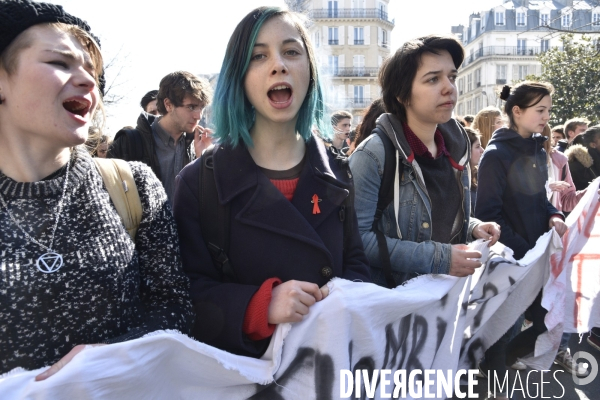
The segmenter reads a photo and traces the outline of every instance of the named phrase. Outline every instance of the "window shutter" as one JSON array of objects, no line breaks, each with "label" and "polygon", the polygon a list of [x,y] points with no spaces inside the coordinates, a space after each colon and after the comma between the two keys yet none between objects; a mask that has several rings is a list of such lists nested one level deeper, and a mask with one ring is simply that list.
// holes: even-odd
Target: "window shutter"
[{"label": "window shutter", "polygon": [[370,35],[371,27],[369,26],[365,26],[364,29],[364,44],[366,45],[370,45]]},{"label": "window shutter", "polygon": [[349,26],[347,27],[348,31],[348,43],[349,45],[353,45],[354,43],[354,28],[353,26]]},{"label": "window shutter", "polygon": [[364,97],[365,101],[369,101],[371,100],[370,91],[370,84],[369,86],[368,84],[364,86]]},{"label": "window shutter", "polygon": [[512,72],[512,80],[514,81],[518,80],[518,65],[513,65]]},{"label": "window shutter", "polygon": [[378,56],[378,67],[381,67],[383,61],[383,57],[382,56]]},{"label": "window shutter", "polygon": [[353,101],[354,99],[354,85],[348,85],[348,94],[347,98],[351,100],[349,101]]},{"label": "window shutter", "polygon": [[344,56],[343,54],[338,56],[338,67],[341,68],[345,67],[345,54]]},{"label": "window shutter", "polygon": [[382,44],[382,29],[381,27],[377,27],[378,31],[377,44],[380,45]]},{"label": "window shutter", "polygon": [[340,26],[338,29],[339,46],[340,45],[344,45],[344,37],[345,39],[344,30],[345,26]]}]

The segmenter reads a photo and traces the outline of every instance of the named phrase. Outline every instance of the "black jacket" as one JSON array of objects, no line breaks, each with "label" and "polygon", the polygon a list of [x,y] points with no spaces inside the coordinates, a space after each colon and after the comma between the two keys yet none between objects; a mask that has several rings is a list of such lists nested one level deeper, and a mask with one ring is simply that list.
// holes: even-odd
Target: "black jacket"
[{"label": "black jacket", "polygon": [[600,175],[600,153],[598,150],[591,148],[589,149],[581,145],[573,145],[564,153],[568,157],[569,167],[572,178],[577,190],[581,190],[586,189],[593,180]]},{"label": "black jacket", "polygon": [[545,185],[548,178],[547,163],[547,154],[543,146],[546,138],[538,134],[526,139],[513,130],[503,128],[495,132],[484,153],[478,171],[478,183],[476,205],[476,215],[480,220],[497,222],[501,227],[500,242],[513,249],[515,259],[520,259],[534,246],[538,238],[549,230],[549,218],[555,214],[563,215],[548,201]]},{"label": "black jacket", "polygon": [[[255,163],[243,143],[234,148],[227,145],[217,148],[213,157],[215,179],[220,203],[230,205],[230,245],[229,256],[237,281],[222,283],[220,273],[215,267],[203,238],[199,220],[199,174],[203,158],[199,159],[184,168],[178,176],[173,205],[180,241],[184,269],[191,280],[191,293],[197,317],[193,333],[195,338],[208,344],[236,354],[258,358],[266,349],[270,339],[252,341],[243,332],[242,328],[249,301],[266,279],[277,277],[284,282],[292,279],[324,285],[333,277],[341,277],[350,280],[370,281],[370,272],[357,226],[355,212],[350,216],[354,219],[352,235],[344,252],[344,223],[340,218],[341,206],[353,187],[351,178],[321,141],[313,138],[307,143],[306,158],[292,201],[287,200]],[[319,198],[320,213],[313,214],[312,196],[316,194]]]},{"label": "black jacket", "polygon": [[[155,143],[151,126],[157,117],[151,114],[142,112],[138,119],[136,128],[126,127],[117,132],[106,157],[122,159],[128,161],[140,161],[148,165],[159,179],[161,179],[160,167],[155,150]],[[193,140],[193,135],[186,135],[186,151],[184,161],[184,165],[190,163],[195,157],[192,144]]]}]

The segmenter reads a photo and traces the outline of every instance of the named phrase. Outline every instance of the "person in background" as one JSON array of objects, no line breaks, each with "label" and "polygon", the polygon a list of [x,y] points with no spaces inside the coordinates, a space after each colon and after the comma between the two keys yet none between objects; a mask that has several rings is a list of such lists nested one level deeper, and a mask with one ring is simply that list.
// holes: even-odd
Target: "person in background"
[{"label": "person in background", "polygon": [[588,128],[590,121],[585,118],[578,118],[580,117],[567,120],[564,125],[564,133],[566,138],[559,140],[556,147],[559,151],[564,153],[573,143],[574,139],[578,136],[585,132]]},{"label": "person in background", "polygon": [[[551,203],[555,206],[557,210],[561,211],[567,216],[569,212],[573,210],[579,201],[586,193],[587,189],[576,191],[570,172],[567,157],[563,154],[553,148],[551,139],[544,142],[544,148],[548,157],[548,181],[546,186],[547,196]],[[569,350],[568,345],[571,335],[570,333],[563,333],[557,354],[554,362],[564,368],[566,372],[570,374],[574,372],[578,376],[586,376],[587,370],[583,364],[577,363],[572,357]],[[542,131],[542,135],[550,139],[552,132],[547,124]]]},{"label": "person in background", "polygon": [[110,138],[106,135],[102,134],[101,128],[96,127],[89,127],[88,140],[85,141],[85,146],[92,157],[106,158],[110,142]]},{"label": "person in background", "polygon": [[550,136],[552,148],[557,146],[559,141],[565,139],[566,139],[566,137],[564,133],[564,129],[563,125],[556,125],[558,126],[554,126],[551,130],[551,138]]},{"label": "person in background", "polygon": [[481,135],[480,140],[482,147],[486,148],[488,143],[491,139],[494,132],[504,126],[501,110],[496,107],[490,106],[479,111],[476,115],[473,124],[473,129],[477,130]]},{"label": "person in background", "polygon": [[573,141],[571,146],[566,150],[565,155],[567,156],[573,181],[577,190],[582,190],[588,187],[590,182],[600,176],[600,124],[590,128],[583,134],[576,137]]},{"label": "person in background", "polygon": [[465,115],[462,119],[465,123],[464,127],[467,128],[471,127],[474,121],[474,116],[470,115]]},{"label": "person in background", "polygon": [[52,376],[88,345],[107,345],[139,338],[153,331],[172,329],[189,334],[193,317],[188,291],[189,281],[182,272],[176,227],[162,187],[150,169],[141,163],[129,163],[141,204],[141,218],[134,241],[128,233],[112,203],[101,176],[84,145],[92,121],[103,122],[102,109],[103,61],[99,44],[84,21],[65,12],[61,6],[24,0],[0,0],[0,161],[0,327],[0,375],[19,367],[31,370],[53,365],[35,378],[39,381]]},{"label": "person in background", "polygon": [[370,136],[373,130],[376,126],[376,122],[378,117],[385,112],[384,104],[381,98],[377,98],[379,99],[374,100],[365,111],[362,121],[359,124],[356,129],[356,137],[354,142],[350,145],[349,155],[369,136]]},{"label": "person in background", "polygon": [[146,113],[151,114],[156,116],[160,115],[157,106],[157,102],[158,90],[151,90],[144,95],[141,100],[140,104],[142,108]]},{"label": "person in background", "polygon": [[[323,119],[323,98],[313,46],[300,15],[274,7],[260,7],[250,12],[236,27],[228,43],[220,75],[227,84],[218,85],[213,105],[215,132],[219,145],[182,170],[178,177],[174,202],[174,213],[180,235],[184,269],[192,281],[191,293],[197,317],[193,335],[196,339],[232,353],[257,358],[264,355],[277,324],[301,321],[315,303],[324,299],[328,293],[327,281],[335,277],[366,282],[370,281],[369,270],[352,207],[347,208],[347,200],[352,198],[353,185],[345,158],[311,132],[315,126],[323,136],[332,130],[330,122]],[[199,177],[205,162],[211,159],[219,203],[229,208],[229,274],[214,265],[209,250],[215,243],[205,243],[200,217]]]},{"label": "person in background", "polygon": [[351,130],[351,122],[353,117],[351,113],[341,110],[343,111],[336,111],[331,117],[331,122],[333,129],[333,137],[331,142],[333,147],[345,154],[348,149],[348,145],[347,141]]},{"label": "person in background", "polygon": [[481,135],[473,129],[469,128],[465,128],[466,133],[467,132],[471,146],[471,154],[469,166],[470,166],[471,178],[471,187],[470,191],[471,199],[471,216],[475,216],[475,208],[477,193],[477,173],[480,160],[482,155],[483,155],[484,149],[481,145],[480,140]]},{"label": "person in background", "polygon": [[140,115],[135,129],[123,128],[116,134],[108,153],[108,158],[118,158],[128,161],[140,161],[150,166],[165,188],[169,202],[172,202],[175,186],[175,178],[179,172],[207,147],[211,144],[207,134],[209,130],[198,125],[204,109],[212,101],[212,89],[208,81],[185,71],[176,71],[167,75],[161,80],[157,97],[157,106],[160,116],[156,117],[145,112]]},{"label": "person in background", "polygon": [[[547,157],[543,144],[547,139],[539,134],[545,127],[550,117],[553,88],[549,83],[524,81],[512,88],[504,85],[500,97],[505,103],[504,111],[509,119],[509,127],[497,130],[486,148],[479,166],[476,211],[479,218],[495,221],[501,226],[500,242],[513,249],[515,260],[520,260],[535,244],[539,237],[553,227],[561,237],[568,230],[562,214],[548,200],[545,187],[548,178]],[[544,319],[547,312],[541,305],[542,292],[540,286],[538,295],[528,309],[533,322],[533,326],[511,338],[513,330],[509,328],[503,337],[486,351],[484,360],[479,367],[487,376],[493,370],[499,378],[505,376],[507,363],[512,366],[518,359],[533,351],[537,337],[547,330]],[[499,398],[508,398],[505,393]]]}]

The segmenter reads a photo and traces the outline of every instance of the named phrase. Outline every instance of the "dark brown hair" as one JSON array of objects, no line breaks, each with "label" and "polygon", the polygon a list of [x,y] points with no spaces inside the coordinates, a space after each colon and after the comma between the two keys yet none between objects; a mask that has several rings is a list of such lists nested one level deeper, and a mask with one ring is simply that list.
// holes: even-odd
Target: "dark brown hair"
[{"label": "dark brown hair", "polygon": [[545,82],[523,81],[512,88],[507,85],[504,86],[499,97],[505,101],[504,112],[508,115],[510,126],[513,130],[516,127],[513,114],[513,107],[517,105],[520,109],[524,109],[532,107],[539,103],[545,96],[552,96],[555,88],[549,83]]},{"label": "dark brown hair", "polygon": [[206,79],[200,78],[191,73],[184,71],[177,71],[167,75],[161,80],[157,97],[157,108],[161,115],[166,115],[168,112],[164,104],[164,100],[168,98],[174,106],[179,107],[183,105],[183,101],[186,95],[188,95],[200,101],[206,106],[212,101],[212,89],[209,83]]},{"label": "dark brown hair", "polygon": [[381,98],[378,98],[371,103],[365,111],[364,117],[356,129],[356,133],[355,146],[356,147],[365,139],[370,136],[373,130],[376,126],[376,121],[380,115],[386,112],[385,107]]},{"label": "dark brown hair", "polygon": [[442,51],[449,51],[457,70],[464,60],[464,49],[459,41],[452,36],[431,35],[408,41],[397,50],[394,55],[384,61],[379,73],[379,82],[382,89],[382,98],[387,111],[397,116],[401,121],[406,122],[406,110],[404,104],[410,101],[412,93],[412,85],[418,69],[421,64],[422,55],[426,53],[440,55]]},{"label": "dark brown hair", "polygon": [[[481,139],[481,136],[479,132],[471,128],[466,127],[465,130],[469,138],[470,146],[470,154],[472,151],[472,146],[476,141]],[[478,166],[470,165],[471,171],[471,189],[477,189],[477,176]]]}]

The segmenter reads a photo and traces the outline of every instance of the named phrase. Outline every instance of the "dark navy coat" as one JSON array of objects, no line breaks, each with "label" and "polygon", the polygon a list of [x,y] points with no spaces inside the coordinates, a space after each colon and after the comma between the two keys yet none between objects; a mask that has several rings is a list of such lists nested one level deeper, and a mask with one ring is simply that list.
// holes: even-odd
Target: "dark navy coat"
[{"label": "dark navy coat", "polygon": [[545,185],[548,178],[547,155],[543,145],[546,138],[538,134],[528,138],[523,138],[514,130],[503,128],[495,132],[484,153],[478,169],[478,182],[475,212],[478,218],[484,221],[495,221],[501,226],[500,242],[514,250],[514,257],[518,260],[534,247],[538,238],[549,230],[549,219],[554,214],[563,215],[548,201]]},{"label": "dark navy coat", "polygon": [[[358,231],[355,212],[351,213],[353,230],[347,251],[343,252],[344,236],[344,224],[339,217],[342,204],[353,188],[350,173],[318,139],[312,138],[307,144],[305,163],[292,202],[286,199],[254,162],[245,146],[220,146],[214,153],[214,172],[220,203],[230,205],[230,246],[229,255],[236,277],[236,283],[224,283],[211,258],[203,239],[199,223],[198,178],[202,160],[197,160],[183,169],[177,178],[174,200],[174,212],[178,228],[184,269],[191,280],[191,293],[197,317],[193,334],[195,338],[208,344],[236,354],[258,357],[266,350],[269,340],[252,341],[241,331],[248,302],[266,279],[277,277],[285,282],[292,279],[324,285],[334,276],[351,280],[370,281],[369,268]],[[313,214],[312,198],[316,193],[319,199],[320,214]]]}]

